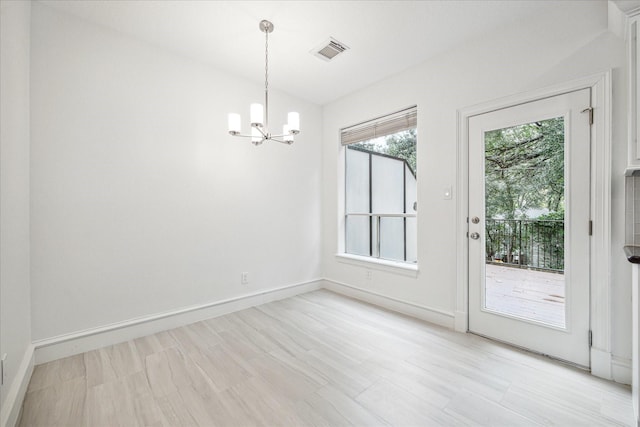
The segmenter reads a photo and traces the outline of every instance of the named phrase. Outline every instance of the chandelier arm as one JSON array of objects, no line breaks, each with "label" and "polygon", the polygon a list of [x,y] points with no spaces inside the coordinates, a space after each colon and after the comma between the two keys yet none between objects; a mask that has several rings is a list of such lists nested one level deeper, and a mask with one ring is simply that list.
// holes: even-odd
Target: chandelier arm
[{"label": "chandelier arm", "polygon": [[297,135],[301,132],[297,131],[289,131],[289,133],[287,133],[272,135],[275,137],[283,137],[291,135]]}]

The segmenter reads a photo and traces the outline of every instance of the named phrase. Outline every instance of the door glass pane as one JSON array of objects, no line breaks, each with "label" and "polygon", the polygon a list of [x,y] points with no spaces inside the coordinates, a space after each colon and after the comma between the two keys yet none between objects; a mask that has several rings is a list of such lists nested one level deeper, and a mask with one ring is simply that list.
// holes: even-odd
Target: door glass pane
[{"label": "door glass pane", "polygon": [[560,117],[551,119],[485,132],[485,241],[486,251],[484,308],[497,313],[539,322],[561,328],[565,328],[565,277],[564,273],[565,223],[565,170],[564,119]]}]

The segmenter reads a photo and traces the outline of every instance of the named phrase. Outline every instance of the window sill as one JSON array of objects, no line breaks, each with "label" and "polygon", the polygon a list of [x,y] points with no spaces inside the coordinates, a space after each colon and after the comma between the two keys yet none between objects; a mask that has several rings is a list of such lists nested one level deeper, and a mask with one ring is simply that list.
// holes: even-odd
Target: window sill
[{"label": "window sill", "polygon": [[410,264],[361,256],[343,253],[339,253],[335,255],[337,261],[341,263],[349,264],[399,274],[411,277],[417,277],[419,269],[417,264]]}]

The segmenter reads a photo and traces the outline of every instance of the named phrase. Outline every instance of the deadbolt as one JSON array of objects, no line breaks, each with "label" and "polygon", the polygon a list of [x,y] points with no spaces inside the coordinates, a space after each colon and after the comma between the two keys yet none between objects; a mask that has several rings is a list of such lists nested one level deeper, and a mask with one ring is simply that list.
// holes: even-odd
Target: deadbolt
[{"label": "deadbolt", "polygon": [[471,220],[473,224],[478,224],[480,220],[477,216],[475,217],[473,217],[472,220]]},{"label": "deadbolt", "polygon": [[476,240],[479,239],[480,236],[479,233],[475,232],[472,232],[469,237],[472,239]]}]

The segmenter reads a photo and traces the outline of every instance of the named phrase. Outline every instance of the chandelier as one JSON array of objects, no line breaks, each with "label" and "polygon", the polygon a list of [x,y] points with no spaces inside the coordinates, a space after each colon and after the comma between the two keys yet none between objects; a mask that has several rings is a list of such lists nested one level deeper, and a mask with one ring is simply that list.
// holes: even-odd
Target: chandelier
[{"label": "chandelier", "polygon": [[259,25],[260,30],[265,33],[265,93],[264,106],[259,103],[254,103],[250,105],[250,113],[251,135],[241,134],[241,118],[240,114],[232,113],[228,115],[228,124],[229,134],[236,136],[250,138],[253,144],[257,146],[266,141],[270,140],[287,144],[292,144],[294,141],[294,136],[300,132],[299,123],[299,114],[296,112],[288,112],[288,123],[284,125],[281,134],[273,134],[269,131],[268,126],[269,111],[268,110],[268,36],[274,29],[274,25],[270,22],[266,20],[262,20]]}]

